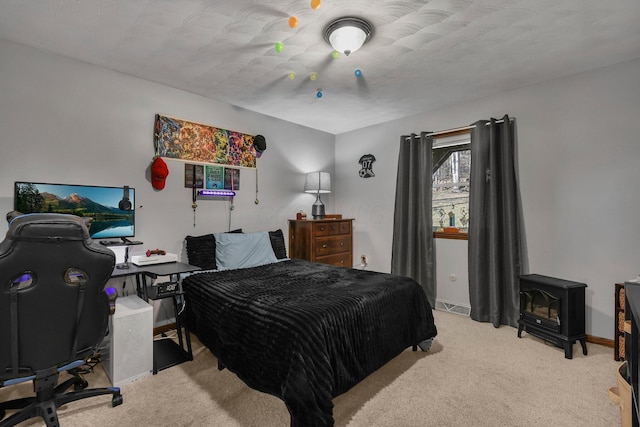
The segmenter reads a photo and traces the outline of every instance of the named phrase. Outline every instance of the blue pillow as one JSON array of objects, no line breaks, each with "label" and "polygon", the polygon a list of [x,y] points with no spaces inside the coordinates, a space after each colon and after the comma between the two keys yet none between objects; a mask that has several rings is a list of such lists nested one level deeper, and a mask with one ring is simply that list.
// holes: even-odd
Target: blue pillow
[{"label": "blue pillow", "polygon": [[[213,270],[217,269],[215,257],[216,251],[215,239],[213,234],[205,234],[207,235],[195,236],[186,236],[186,248],[189,264],[197,266],[205,270]],[[238,229],[228,232],[231,233],[242,233],[242,229]]]},{"label": "blue pillow", "polygon": [[274,253],[269,236],[268,232],[256,232],[252,233],[241,234],[229,233],[215,233],[214,236],[216,243],[216,263],[218,270],[222,270],[244,268],[248,268],[276,262],[278,261]]}]

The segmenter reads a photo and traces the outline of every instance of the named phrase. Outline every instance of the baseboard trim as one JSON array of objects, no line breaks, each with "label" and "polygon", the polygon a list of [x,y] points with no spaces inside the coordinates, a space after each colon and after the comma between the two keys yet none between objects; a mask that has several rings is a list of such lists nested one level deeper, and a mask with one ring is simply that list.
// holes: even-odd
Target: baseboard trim
[{"label": "baseboard trim", "polygon": [[[614,340],[604,338],[590,335],[586,335],[586,341],[592,343],[605,346],[607,347],[614,348]],[[156,327],[154,327],[153,332],[154,336],[159,335],[165,332],[176,329],[176,323],[170,323]],[[454,309],[455,310],[442,310],[445,311],[449,311],[453,312],[457,314],[463,314],[459,311]]]},{"label": "baseboard trim", "polygon": [[171,323],[170,323],[156,327],[154,327],[153,331],[153,335],[156,336],[168,331],[177,329],[176,328],[176,323],[175,322]]},{"label": "baseboard trim", "polygon": [[605,346],[608,347],[614,348],[614,340],[588,335],[586,337],[586,341],[592,343]]}]

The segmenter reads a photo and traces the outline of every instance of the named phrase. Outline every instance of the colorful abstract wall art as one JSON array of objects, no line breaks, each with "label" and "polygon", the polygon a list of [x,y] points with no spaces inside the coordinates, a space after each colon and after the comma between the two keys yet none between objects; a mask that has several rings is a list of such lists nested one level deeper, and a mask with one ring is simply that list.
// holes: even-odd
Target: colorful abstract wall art
[{"label": "colorful abstract wall art", "polygon": [[253,142],[255,136],[237,132],[157,114],[155,118],[154,135],[154,142],[155,154],[163,157],[183,160],[251,168],[256,168],[256,149]]}]

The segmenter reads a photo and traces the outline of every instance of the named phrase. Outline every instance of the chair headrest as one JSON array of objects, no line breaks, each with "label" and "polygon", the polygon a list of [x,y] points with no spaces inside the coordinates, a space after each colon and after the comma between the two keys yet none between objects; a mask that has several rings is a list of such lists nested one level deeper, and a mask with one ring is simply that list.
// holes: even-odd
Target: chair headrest
[{"label": "chair headrest", "polygon": [[9,224],[9,228],[6,238],[13,240],[29,240],[33,239],[62,240],[84,240],[90,237],[87,223],[91,221],[74,215],[53,213],[33,213],[31,214],[24,214],[13,218]]}]

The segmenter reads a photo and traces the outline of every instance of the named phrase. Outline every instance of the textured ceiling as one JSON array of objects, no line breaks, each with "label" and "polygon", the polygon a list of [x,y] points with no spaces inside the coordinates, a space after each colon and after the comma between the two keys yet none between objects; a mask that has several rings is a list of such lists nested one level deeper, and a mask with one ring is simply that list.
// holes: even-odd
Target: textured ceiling
[{"label": "textured ceiling", "polygon": [[[335,134],[587,70],[640,57],[640,1],[636,0],[365,0],[323,0],[317,11],[312,9],[308,0],[1,0],[0,5],[0,38],[25,44],[222,101],[243,108]],[[332,19],[353,14],[371,21],[376,31],[371,41],[351,55],[332,59],[332,50],[323,39],[322,30]],[[298,19],[298,27],[289,29],[288,18],[292,15]],[[284,44],[281,54],[273,48],[276,42]],[[353,76],[356,68],[363,70],[360,79]],[[316,89],[322,88],[323,98],[316,98]],[[315,71],[318,80],[310,81],[309,74]],[[291,70],[296,74],[292,81],[286,77]]]}]

